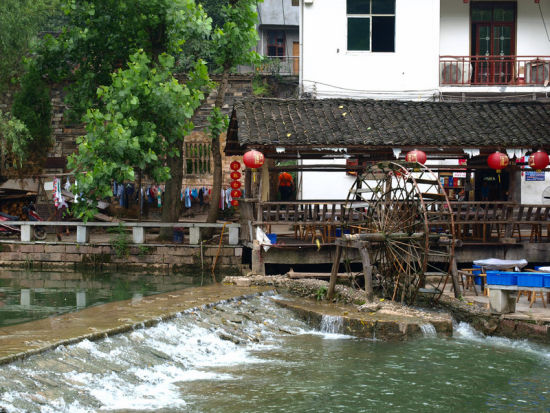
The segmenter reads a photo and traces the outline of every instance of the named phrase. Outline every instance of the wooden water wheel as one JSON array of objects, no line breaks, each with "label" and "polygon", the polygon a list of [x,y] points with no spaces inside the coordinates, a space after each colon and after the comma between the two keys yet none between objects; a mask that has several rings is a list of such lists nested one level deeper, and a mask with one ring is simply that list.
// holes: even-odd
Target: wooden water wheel
[{"label": "wooden water wheel", "polygon": [[415,163],[382,162],[371,166],[358,176],[350,191],[346,202],[344,216],[344,231],[352,233],[351,237],[368,241],[368,247],[374,284],[382,296],[410,304],[415,301],[419,293],[427,295],[435,300],[439,298],[449,277],[454,256],[454,233],[453,216],[448,198],[435,173],[423,165]]}]

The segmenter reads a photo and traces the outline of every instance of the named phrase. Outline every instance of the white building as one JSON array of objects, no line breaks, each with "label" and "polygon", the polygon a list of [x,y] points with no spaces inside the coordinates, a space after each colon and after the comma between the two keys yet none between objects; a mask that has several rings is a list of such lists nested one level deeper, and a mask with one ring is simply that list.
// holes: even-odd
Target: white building
[{"label": "white building", "polygon": [[[548,98],[550,70],[550,0],[516,0],[486,1],[464,0],[300,0],[300,86],[303,97],[324,98],[361,98],[427,101],[464,101],[491,98],[517,100]],[[545,181],[526,181],[525,174],[521,173],[521,191],[510,196],[519,202],[542,203],[541,194],[549,185],[550,175],[546,173]],[[326,189],[326,178],[314,173],[303,173],[302,199],[319,199]],[[342,176],[333,194],[334,198],[342,197],[352,178]],[[529,142],[525,142],[525,150],[537,150],[528,146]],[[518,171],[513,179],[520,179]]]},{"label": "white building", "polygon": [[302,55],[300,77],[303,92],[318,97],[364,97],[399,99],[437,99],[449,94],[476,93],[523,94],[536,92],[545,94],[549,89],[544,86],[549,74],[550,40],[546,19],[550,23],[550,0],[519,0],[497,1],[451,0],[301,0],[300,5]]}]

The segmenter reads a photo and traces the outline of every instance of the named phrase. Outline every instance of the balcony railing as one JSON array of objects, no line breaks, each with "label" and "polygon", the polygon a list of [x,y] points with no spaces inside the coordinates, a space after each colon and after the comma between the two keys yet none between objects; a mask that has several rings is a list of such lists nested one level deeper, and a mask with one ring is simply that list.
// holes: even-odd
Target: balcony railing
[{"label": "balcony railing", "polygon": [[239,73],[249,73],[251,72],[264,75],[275,75],[298,76],[299,72],[299,56],[284,56],[280,57],[274,56],[263,56],[262,62],[252,66],[239,66]]},{"label": "balcony railing", "polygon": [[550,79],[550,56],[484,56],[440,56],[439,71],[441,86],[467,85],[472,86],[492,86],[501,85],[522,86],[526,85],[533,86],[544,86],[548,84]]}]

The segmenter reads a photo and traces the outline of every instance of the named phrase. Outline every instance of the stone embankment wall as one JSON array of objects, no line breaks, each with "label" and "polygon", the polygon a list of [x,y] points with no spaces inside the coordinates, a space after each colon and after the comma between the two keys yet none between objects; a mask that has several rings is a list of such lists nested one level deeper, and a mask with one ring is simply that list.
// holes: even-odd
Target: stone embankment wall
[{"label": "stone embankment wall", "polygon": [[114,246],[109,244],[87,244],[81,245],[65,243],[0,243],[0,269],[15,268],[26,268],[35,270],[90,269],[109,271],[133,271],[165,274],[183,272],[187,273],[195,271],[199,275],[202,269],[205,274],[210,274],[213,263],[218,255],[216,266],[216,272],[222,274],[238,274],[241,270],[242,247],[232,246],[223,246],[218,250],[217,246],[202,246],[193,246],[150,245],[138,247],[131,245],[118,254]]}]

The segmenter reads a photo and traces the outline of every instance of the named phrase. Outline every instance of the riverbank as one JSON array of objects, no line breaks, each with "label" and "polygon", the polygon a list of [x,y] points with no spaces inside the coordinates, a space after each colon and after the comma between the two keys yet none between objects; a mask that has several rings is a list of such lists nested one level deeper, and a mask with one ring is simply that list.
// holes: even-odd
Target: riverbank
[{"label": "riverbank", "polygon": [[67,270],[128,271],[133,271],[160,274],[194,271],[200,273],[203,268],[209,274],[213,264],[220,274],[226,275],[240,273],[243,250],[241,246],[224,244],[220,245],[157,244],[137,245],[132,244],[124,238],[114,238],[110,241],[107,235],[104,240],[96,243],[87,243],[79,244],[71,242],[50,241],[25,243],[17,241],[10,241],[4,240],[0,242],[0,268],[40,270],[44,271]]},{"label": "riverbank", "polygon": [[297,315],[315,327],[320,326],[324,317],[340,317],[341,333],[364,338],[374,338],[385,341],[401,341],[416,338],[422,336],[425,328],[433,328],[436,334],[446,336],[452,336],[452,319],[446,312],[433,310],[407,307],[379,298],[375,303],[365,304],[365,293],[343,285],[336,285],[336,298],[333,303],[326,300],[327,282],[315,279],[293,279],[286,276],[249,276],[247,277],[227,277],[222,281],[226,284],[241,286],[273,286],[278,292],[287,293],[294,297],[290,300],[277,300],[279,304],[294,311]]},{"label": "riverbank", "polygon": [[[493,335],[516,339],[528,339],[546,344],[550,343],[550,318],[542,314],[492,314],[487,308],[467,299],[459,300],[450,295],[444,294],[436,307],[424,308],[412,308],[388,301],[379,299],[373,304],[365,305],[365,299],[364,292],[342,285],[337,285],[335,302],[348,305],[359,312],[366,312],[378,319],[385,314],[392,314],[404,320],[408,317],[417,317],[422,322],[437,325],[440,321],[439,317],[451,317],[455,320],[468,323],[478,331],[486,335]],[[286,276],[251,276],[247,277],[227,277],[223,282],[243,286],[273,286],[279,291],[287,291],[291,294],[323,302],[328,285],[327,281],[312,279],[292,279]],[[350,312],[349,308],[341,311],[340,315],[345,316],[344,312]],[[417,331],[414,327],[410,332],[413,337]],[[438,332],[445,334],[445,330],[442,326]],[[397,326],[399,321],[395,319]]]}]

